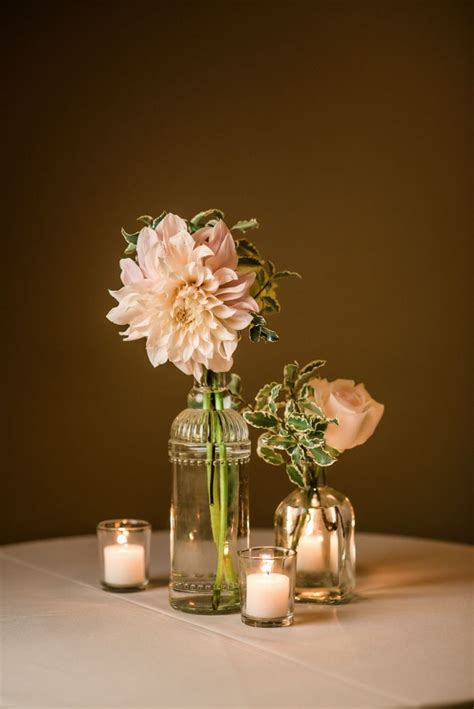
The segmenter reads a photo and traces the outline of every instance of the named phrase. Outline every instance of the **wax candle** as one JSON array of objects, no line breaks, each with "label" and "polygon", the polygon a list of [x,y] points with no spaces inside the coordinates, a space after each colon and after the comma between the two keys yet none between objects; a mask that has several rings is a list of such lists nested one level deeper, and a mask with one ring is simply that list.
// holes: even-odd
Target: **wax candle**
[{"label": "wax candle", "polygon": [[320,532],[313,534],[307,535],[300,538],[297,549],[297,571],[304,574],[321,574],[329,571],[337,576],[339,564],[339,541],[337,532],[327,532],[325,533]]},{"label": "wax candle", "polygon": [[104,579],[106,583],[112,586],[139,586],[145,582],[145,550],[142,545],[136,544],[121,543],[110,545],[104,547]]},{"label": "wax candle", "polygon": [[323,573],[326,567],[324,556],[324,539],[322,534],[314,534],[312,535],[302,536],[299,541],[297,549],[297,571],[303,573]]},{"label": "wax candle", "polygon": [[288,613],[289,601],[290,579],[285,574],[264,572],[248,574],[246,580],[246,614],[254,618],[263,619],[281,618]]}]

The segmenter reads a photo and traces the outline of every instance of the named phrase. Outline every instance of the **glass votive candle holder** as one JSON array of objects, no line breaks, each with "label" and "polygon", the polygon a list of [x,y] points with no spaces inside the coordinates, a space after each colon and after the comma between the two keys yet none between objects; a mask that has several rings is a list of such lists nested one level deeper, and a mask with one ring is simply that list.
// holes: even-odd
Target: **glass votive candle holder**
[{"label": "glass votive candle holder", "polygon": [[294,617],[294,602],[296,567],[296,552],[282,547],[262,546],[239,550],[240,572],[241,616],[243,623],[256,627],[281,627],[291,625]]},{"label": "glass votive candle holder", "polygon": [[100,574],[100,580],[103,587],[107,590],[123,592],[145,589],[149,581],[149,565],[151,526],[148,521],[129,519],[114,519],[100,522],[97,527]]}]

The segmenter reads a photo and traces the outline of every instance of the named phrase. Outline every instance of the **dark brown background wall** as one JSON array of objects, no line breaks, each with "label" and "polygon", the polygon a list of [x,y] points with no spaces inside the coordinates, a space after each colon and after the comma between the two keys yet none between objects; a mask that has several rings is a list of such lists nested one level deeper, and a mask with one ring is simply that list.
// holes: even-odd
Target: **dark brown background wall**
[{"label": "dark brown background wall", "polygon": [[[467,256],[468,236],[468,42],[470,3],[456,2],[259,2],[125,2],[11,3],[3,18],[8,78],[5,176],[8,199],[3,221],[5,305],[3,386],[6,391],[5,495],[2,522],[3,542],[91,532],[99,519],[123,515],[149,518],[156,528],[167,528],[170,473],[167,462],[167,434],[172,417],[183,407],[190,381],[171,366],[151,369],[141,341],[124,345],[105,315],[113,302],[106,290],[119,285],[118,261],[123,251],[120,225],[133,228],[136,216],[166,209],[187,217],[204,208],[218,206],[232,219],[256,216],[262,222],[257,243],[281,266],[301,271],[305,280],[282,285],[283,313],[272,321],[282,336],[277,346],[241,344],[236,363],[250,398],[262,382],[278,377],[285,361],[326,357],[328,377],[348,377],[365,382],[373,396],[386,404],[386,414],[375,436],[363,447],[348,452],[331,472],[332,485],[348,493],[356,507],[359,529],[461,540],[469,539],[470,481],[467,470],[468,428]],[[252,460],[251,514],[254,525],[271,525],[274,507],[291,489],[284,472]]]}]

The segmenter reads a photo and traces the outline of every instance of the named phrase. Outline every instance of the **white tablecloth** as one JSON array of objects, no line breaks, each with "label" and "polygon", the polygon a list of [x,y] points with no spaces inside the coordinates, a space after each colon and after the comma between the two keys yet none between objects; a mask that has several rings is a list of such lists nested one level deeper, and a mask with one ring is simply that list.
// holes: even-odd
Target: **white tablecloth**
[{"label": "white tablecloth", "polygon": [[[167,602],[168,536],[163,531],[152,536],[152,586],[144,592],[118,595],[101,590],[97,576],[96,537],[76,537],[5,546],[1,550],[3,572],[1,662],[3,707],[272,707],[364,707],[445,706],[466,702],[473,696],[471,681],[471,549],[463,545],[402,537],[358,534],[358,597],[353,603],[337,607],[298,605],[294,626],[285,629],[258,629],[242,625],[239,615],[214,617],[186,615],[172,610]],[[255,530],[251,543],[272,543],[272,533]]]}]

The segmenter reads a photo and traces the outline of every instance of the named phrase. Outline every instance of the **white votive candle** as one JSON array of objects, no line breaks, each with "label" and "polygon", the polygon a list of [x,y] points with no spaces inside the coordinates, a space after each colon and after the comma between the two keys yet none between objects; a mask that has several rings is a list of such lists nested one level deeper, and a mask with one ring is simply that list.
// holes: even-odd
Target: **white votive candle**
[{"label": "white votive candle", "polygon": [[104,546],[104,579],[106,583],[112,586],[139,586],[145,582],[145,550],[143,546],[138,544],[116,544]]},{"label": "white votive candle", "polygon": [[266,619],[281,618],[287,615],[289,606],[290,579],[285,574],[277,573],[254,573],[247,575],[246,581],[246,605],[245,612],[248,616],[259,619]]}]

